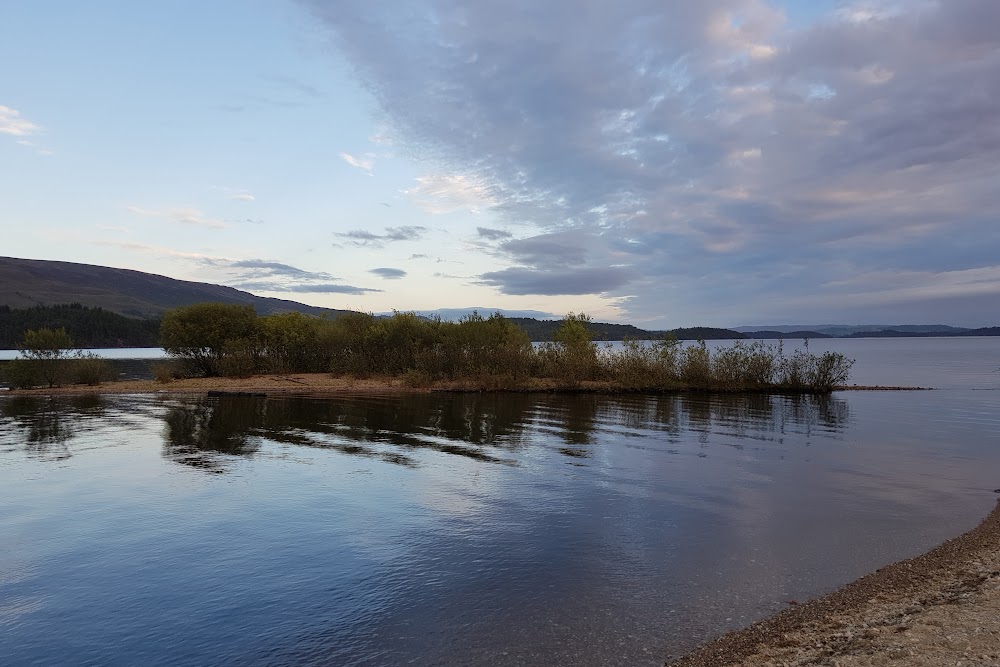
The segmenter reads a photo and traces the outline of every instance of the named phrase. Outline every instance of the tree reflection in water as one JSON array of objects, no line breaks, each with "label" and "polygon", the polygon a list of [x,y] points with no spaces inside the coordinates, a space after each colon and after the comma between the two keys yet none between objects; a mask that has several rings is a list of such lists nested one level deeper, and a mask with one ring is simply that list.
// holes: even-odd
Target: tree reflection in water
[{"label": "tree reflection in water", "polygon": [[809,435],[815,428],[831,433],[842,429],[850,417],[846,401],[830,396],[792,396],[749,394],[683,394],[662,396],[546,395],[512,393],[342,397],[330,398],[261,398],[235,397],[170,399],[163,418],[166,423],[164,455],[172,460],[213,472],[224,472],[233,457],[253,456],[265,440],[289,446],[325,449],[409,466],[416,465],[419,451],[434,451],[491,463],[515,464],[514,454],[532,442],[544,445],[549,437],[560,453],[577,460],[589,458],[604,431],[631,437],[661,437],[665,434],[668,442],[697,441],[704,445],[715,435],[774,441],[791,432]]},{"label": "tree reflection in water", "polygon": [[170,403],[164,417],[165,424],[164,456],[176,462],[214,472],[225,472],[226,457],[249,456],[259,450],[259,441],[249,437],[259,427],[265,407],[265,400],[257,398],[232,397],[224,399],[207,399],[181,400]]},{"label": "tree reflection in water", "polygon": [[78,434],[96,426],[98,421],[107,417],[105,399],[96,393],[69,397],[33,396],[17,396],[0,401],[0,447],[8,451],[22,448],[30,457],[45,460],[62,460],[70,458],[73,453],[69,443]]}]

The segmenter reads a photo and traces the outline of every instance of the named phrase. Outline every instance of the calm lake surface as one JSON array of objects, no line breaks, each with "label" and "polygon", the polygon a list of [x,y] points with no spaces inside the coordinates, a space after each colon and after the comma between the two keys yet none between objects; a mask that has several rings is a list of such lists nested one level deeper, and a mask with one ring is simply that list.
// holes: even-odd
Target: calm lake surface
[{"label": "calm lake surface", "polygon": [[[992,508],[1000,482],[1000,353],[1000,339],[882,339],[816,342],[853,345],[858,384],[920,384],[945,388],[927,392],[841,392],[825,398],[766,396],[666,396],[436,395],[326,398],[212,399],[166,395],[0,399],[0,663],[119,665],[654,665],[726,630],[738,627],[970,529]],[[865,368],[864,354],[882,365]]]}]

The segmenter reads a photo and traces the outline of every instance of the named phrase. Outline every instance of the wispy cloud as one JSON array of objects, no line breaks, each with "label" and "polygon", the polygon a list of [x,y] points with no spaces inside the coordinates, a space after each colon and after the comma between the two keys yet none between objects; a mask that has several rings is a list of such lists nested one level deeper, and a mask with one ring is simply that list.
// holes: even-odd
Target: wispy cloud
[{"label": "wispy cloud", "polygon": [[369,272],[381,278],[394,280],[403,278],[407,275],[406,271],[401,269],[388,267],[382,267],[378,268],[370,269]]},{"label": "wispy cloud", "polygon": [[236,259],[213,255],[181,251],[171,248],[136,242],[128,242],[109,240],[98,240],[93,242],[97,245],[116,247],[132,252],[187,261],[209,272],[208,280],[240,289],[256,292],[338,294],[361,295],[382,290],[341,283],[337,277],[323,271],[310,271],[279,261],[258,258]]},{"label": "wispy cloud", "polygon": [[482,284],[496,287],[501,293],[513,295],[575,295],[600,294],[614,290],[628,283],[632,277],[629,270],[620,267],[565,269],[542,271],[515,267],[499,271],[484,273],[479,277]]},{"label": "wispy cloud", "polygon": [[180,224],[199,226],[216,229],[224,229],[230,227],[229,223],[219,219],[209,217],[197,209],[182,207],[163,209],[150,209],[130,205],[125,208],[131,213],[145,217],[161,218]]},{"label": "wispy cloud", "polygon": [[498,241],[511,238],[512,233],[506,230],[484,227],[477,227],[477,235],[481,238],[491,241]]},{"label": "wispy cloud", "polygon": [[123,226],[118,226],[99,224],[95,227],[101,231],[112,232],[124,234],[131,233],[131,230]]},{"label": "wispy cloud", "polygon": [[248,190],[244,188],[236,188],[224,186],[212,186],[213,190],[219,191],[225,195],[227,199],[235,201],[252,202],[257,198]]},{"label": "wispy cloud", "polygon": [[480,179],[464,175],[451,175],[437,174],[419,177],[416,186],[404,191],[419,207],[430,213],[441,214],[462,211],[477,213],[496,206],[498,202],[494,198],[486,184]]},{"label": "wispy cloud", "polygon": [[355,156],[345,152],[341,152],[340,156],[347,164],[360,170],[372,176],[376,159],[376,155],[372,153],[366,153],[360,156]]},{"label": "wispy cloud", "polygon": [[20,113],[16,110],[6,106],[0,105],[0,134],[5,134],[17,137],[25,137],[36,133],[41,130],[40,126],[22,117]]},{"label": "wispy cloud", "polygon": [[341,233],[334,233],[335,237],[342,239],[348,244],[356,247],[381,248],[387,244],[394,242],[420,240],[428,229],[422,226],[399,226],[397,227],[386,227],[383,234],[376,234],[367,230],[353,230]]},{"label": "wispy cloud", "polygon": [[253,291],[306,294],[304,293],[363,295],[369,293],[378,293],[384,290],[341,284],[302,284],[282,285],[260,281],[256,282],[234,283],[229,286],[248,291]]}]

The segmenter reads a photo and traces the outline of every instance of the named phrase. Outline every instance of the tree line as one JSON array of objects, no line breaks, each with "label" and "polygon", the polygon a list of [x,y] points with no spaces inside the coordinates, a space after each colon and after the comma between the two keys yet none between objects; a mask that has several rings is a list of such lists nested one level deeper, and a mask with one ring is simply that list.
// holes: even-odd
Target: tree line
[{"label": "tree line", "polygon": [[360,377],[400,377],[416,387],[438,383],[476,389],[582,388],[639,391],[664,391],[684,389],[737,391],[774,390],[828,392],[848,380],[852,362],[839,353],[810,354],[808,349],[785,354],[782,345],[737,341],[732,346],[709,349],[703,340],[687,346],[671,335],[654,341],[627,341],[619,347],[599,347],[591,337],[589,316],[570,313],[559,323],[551,341],[533,345],[528,334],[513,321],[496,312],[486,318],[476,312],[456,322],[422,318],[412,313],[398,313],[386,318],[352,312],[328,319],[290,313],[259,317],[250,306],[208,303],[174,309],[163,316],[160,345],[185,365],[186,372],[205,376],[319,372]]},{"label": "tree line", "polygon": [[158,347],[160,323],[159,319],[142,319],[130,318],[98,307],[93,308],[75,303],[51,306],[38,306],[22,309],[16,309],[0,304],[0,349],[15,349],[22,341],[27,331],[44,328],[65,330],[78,348]]},{"label": "tree line", "polygon": [[[158,380],[169,381],[175,377],[249,376],[265,373],[327,373],[343,376],[401,379],[408,385],[481,390],[542,390],[649,391],[697,390],[714,391],[800,391],[825,393],[847,382],[852,362],[839,353],[810,354],[808,349],[785,354],[781,345],[736,341],[731,346],[711,349],[703,341],[686,345],[671,335],[652,341],[626,341],[618,347],[596,345],[591,335],[589,316],[570,313],[560,322],[552,341],[533,344],[527,332],[498,312],[486,317],[475,312],[455,323],[398,312],[389,318],[360,313],[344,313],[330,319],[293,312],[259,317],[252,306],[205,303],[168,310],[161,321],[158,344],[177,361],[175,367],[154,369]],[[106,379],[107,363],[91,354],[69,354],[75,343],[65,328],[28,330],[18,345],[22,357],[6,364],[4,370],[9,385],[20,388],[73,381],[96,385]]]}]

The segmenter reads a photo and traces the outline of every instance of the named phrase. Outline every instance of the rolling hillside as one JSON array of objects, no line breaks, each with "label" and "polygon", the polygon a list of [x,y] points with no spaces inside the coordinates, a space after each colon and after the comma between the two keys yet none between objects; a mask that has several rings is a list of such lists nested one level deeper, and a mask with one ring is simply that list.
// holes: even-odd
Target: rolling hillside
[{"label": "rolling hillside", "polygon": [[347,312],[320,308],[288,300],[261,297],[231,287],[180,280],[137,271],[66,262],[0,257],[0,304],[16,308],[74,303],[100,308],[132,317],[157,317],[170,308],[208,301],[252,305],[261,315],[291,311],[314,314]]}]

